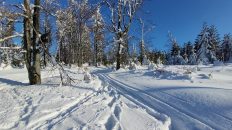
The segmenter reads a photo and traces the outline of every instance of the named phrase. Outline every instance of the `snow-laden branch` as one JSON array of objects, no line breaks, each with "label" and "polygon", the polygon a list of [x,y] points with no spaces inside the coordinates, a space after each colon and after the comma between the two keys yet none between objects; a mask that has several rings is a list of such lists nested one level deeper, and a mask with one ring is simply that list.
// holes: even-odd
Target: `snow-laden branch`
[{"label": "snow-laden branch", "polygon": [[21,47],[0,47],[0,49],[7,50],[11,49],[12,50],[18,50],[23,48]]},{"label": "snow-laden branch", "polygon": [[23,34],[17,34],[3,38],[0,38],[0,42],[3,42],[9,39],[15,38],[18,37],[23,37]]}]

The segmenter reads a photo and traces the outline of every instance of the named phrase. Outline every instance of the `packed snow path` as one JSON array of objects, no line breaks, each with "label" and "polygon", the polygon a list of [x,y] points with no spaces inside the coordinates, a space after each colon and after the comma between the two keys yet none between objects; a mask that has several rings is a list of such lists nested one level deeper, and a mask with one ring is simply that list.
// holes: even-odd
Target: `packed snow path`
[{"label": "packed snow path", "polygon": [[[115,72],[98,74],[101,80],[108,82],[111,87],[112,87],[121,94],[128,98],[135,103],[144,107],[149,110],[158,111],[158,113],[162,113],[168,115],[171,119],[171,129],[176,130],[180,130],[184,129],[193,130],[199,129],[204,130],[210,129],[223,130],[228,130],[232,128],[232,85],[231,87],[232,68],[229,67],[223,70],[219,67],[201,67],[202,71],[196,73],[189,79],[182,75],[178,77],[178,75],[172,76],[173,73],[168,74],[167,77],[159,78],[154,78],[154,72],[146,70],[128,71]],[[213,72],[214,76],[214,80],[207,79],[202,75],[206,76],[206,74]],[[152,114],[157,118],[161,118],[160,120],[163,120],[161,115]],[[170,70],[174,70],[177,68],[174,67]],[[172,80],[167,78],[172,77]]]}]

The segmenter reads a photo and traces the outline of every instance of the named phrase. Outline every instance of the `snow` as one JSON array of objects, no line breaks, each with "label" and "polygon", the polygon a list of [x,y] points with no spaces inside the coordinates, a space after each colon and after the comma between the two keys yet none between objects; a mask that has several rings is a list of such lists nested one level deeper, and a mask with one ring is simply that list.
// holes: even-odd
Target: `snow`
[{"label": "snow", "polygon": [[[143,107],[133,102],[124,96],[118,93],[118,91],[113,89],[108,83],[99,79],[97,75],[90,74],[86,71],[104,71],[108,73],[109,69],[103,68],[91,68],[86,69],[74,67],[68,68],[65,67],[66,72],[74,79],[75,83],[69,86],[60,86],[59,70],[55,71],[50,68],[47,68],[42,71],[43,84],[39,85],[28,86],[27,71],[26,69],[13,69],[15,68],[1,69],[0,73],[0,129],[43,129],[66,130],[73,129],[94,130],[129,129],[137,129],[139,130],[144,129],[148,130],[159,129],[168,129],[170,122],[166,124],[153,116]],[[91,82],[85,82],[83,78],[87,75],[91,75]]]},{"label": "snow", "polygon": [[[224,66],[216,66],[212,65],[204,66],[164,66],[164,67],[153,71],[149,70],[145,67],[135,73],[131,71],[105,73],[101,78],[107,80],[122,94],[129,95],[132,99],[130,100],[135,100],[141,104],[146,108],[148,107],[157,112],[167,115],[171,120],[171,129],[219,129],[232,129],[232,100],[231,102],[232,95],[231,80],[232,64],[228,64]],[[153,115],[158,119],[162,120],[159,115]],[[162,122],[168,122],[167,119]]]},{"label": "snow", "polygon": [[[97,67],[92,67],[86,66],[83,68],[73,66],[65,69],[68,74],[76,82],[69,86],[60,86],[59,71],[51,71],[50,67],[42,71],[43,83],[40,85],[29,86],[28,83],[26,70],[10,68],[0,70],[0,129],[43,129],[66,130],[70,129],[99,130],[117,130],[121,129],[126,130],[151,130],[156,129],[160,130],[177,129],[188,129],[192,130],[199,129],[211,129],[226,130],[232,128],[232,90],[231,86],[232,68],[232,64],[228,64],[219,65],[185,65],[169,66],[163,65],[153,69],[147,69],[149,66],[138,66],[136,70],[122,69],[115,71],[109,68],[103,66]],[[85,77],[89,79],[86,83]]]}]

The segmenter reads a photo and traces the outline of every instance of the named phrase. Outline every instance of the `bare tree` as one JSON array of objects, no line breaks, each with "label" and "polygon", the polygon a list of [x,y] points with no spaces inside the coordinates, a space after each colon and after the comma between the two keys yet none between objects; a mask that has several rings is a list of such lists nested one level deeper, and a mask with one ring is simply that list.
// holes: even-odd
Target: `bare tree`
[{"label": "bare tree", "polygon": [[[29,81],[31,85],[36,84],[41,84],[41,80],[40,55],[39,45],[40,41],[39,32],[39,22],[40,10],[39,5],[40,7],[40,0],[35,0],[34,5],[34,12],[32,15],[32,11],[30,7],[30,1],[28,0],[24,0],[24,16],[25,14],[24,21],[24,39],[23,37],[24,43],[24,48],[26,51],[26,65],[28,72]],[[33,31],[33,34],[31,34],[31,31]]]},{"label": "bare tree", "polygon": [[[90,6],[86,0],[81,0],[77,1],[70,1],[69,4],[68,8],[58,12],[57,13],[58,19],[57,17],[58,33],[59,49],[58,54],[58,58],[66,63],[71,64],[76,64],[80,67],[83,63],[88,62],[90,62],[92,50],[91,51],[90,34],[90,30],[89,26],[90,20],[94,14],[95,10],[95,6]],[[66,55],[64,55],[65,52]]]},{"label": "bare tree", "polygon": [[105,45],[104,42],[104,22],[102,16],[100,12],[100,5],[96,10],[93,16],[94,23],[93,27],[94,39],[94,51],[95,55],[94,58],[95,66],[98,66],[98,64],[102,64],[103,60],[104,50]]},{"label": "bare tree", "polygon": [[117,0],[117,2],[113,1],[115,0],[108,1],[108,0],[104,2],[106,2],[108,6],[111,11],[111,21],[112,25],[110,29],[115,35],[115,43],[117,44],[117,48],[116,61],[117,61],[116,68],[117,70],[120,69],[121,63],[121,59],[122,49],[124,48],[123,43],[124,45],[127,39],[124,39],[128,37],[128,33],[134,17],[136,13],[136,12],[141,5],[143,1],[141,0]]}]

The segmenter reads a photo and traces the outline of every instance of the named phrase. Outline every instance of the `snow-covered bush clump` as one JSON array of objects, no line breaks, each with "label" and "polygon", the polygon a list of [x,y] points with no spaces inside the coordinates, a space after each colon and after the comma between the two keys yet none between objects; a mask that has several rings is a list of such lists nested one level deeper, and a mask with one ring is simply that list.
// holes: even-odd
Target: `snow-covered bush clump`
[{"label": "snow-covered bush clump", "polygon": [[131,62],[129,66],[129,70],[137,70],[138,68],[138,66],[133,62]]},{"label": "snow-covered bush clump", "polygon": [[149,65],[150,61],[149,60],[145,55],[142,62],[144,62],[141,64],[145,65]]},{"label": "snow-covered bush clump", "polygon": [[192,73],[196,73],[197,72],[199,68],[196,66],[197,67],[190,68],[190,70]]},{"label": "snow-covered bush clump", "polygon": [[85,72],[84,77],[84,81],[87,81],[85,82],[90,83],[92,79],[92,77],[90,73],[89,72]]},{"label": "snow-covered bush clump", "polygon": [[203,79],[213,79],[213,74],[211,73],[209,74],[199,74],[199,76]]},{"label": "snow-covered bush clump", "polygon": [[156,66],[152,61],[148,66],[148,70],[153,70],[157,67]]},{"label": "snow-covered bush clump", "polygon": [[180,55],[180,51],[178,51],[178,55],[172,57],[172,61],[174,65],[182,65],[186,64],[186,62],[182,56]]},{"label": "snow-covered bush clump", "polygon": [[113,65],[111,67],[112,70],[116,70],[116,63],[113,63]]},{"label": "snow-covered bush clump", "polygon": [[197,63],[197,56],[195,52],[194,53],[194,48],[193,50],[192,48],[191,53],[189,57],[188,62],[190,65],[196,65]]},{"label": "snow-covered bush clump", "polygon": [[137,66],[141,66],[141,63],[137,60],[135,63]]},{"label": "snow-covered bush clump", "polygon": [[182,69],[182,71],[176,70],[170,70],[162,68],[163,69],[156,69],[154,72],[154,76],[157,78],[161,79],[174,80],[190,80],[192,79],[192,75],[190,74],[192,74],[191,70],[187,71],[183,71]]},{"label": "snow-covered bush clump", "polygon": [[120,68],[127,70],[128,70],[129,66],[124,64],[122,64]]},{"label": "snow-covered bush clump", "polygon": [[160,61],[160,56],[157,60],[157,62],[156,66],[159,68],[163,67],[163,64],[161,60]]}]

